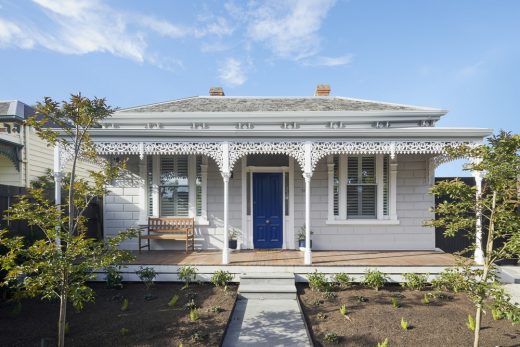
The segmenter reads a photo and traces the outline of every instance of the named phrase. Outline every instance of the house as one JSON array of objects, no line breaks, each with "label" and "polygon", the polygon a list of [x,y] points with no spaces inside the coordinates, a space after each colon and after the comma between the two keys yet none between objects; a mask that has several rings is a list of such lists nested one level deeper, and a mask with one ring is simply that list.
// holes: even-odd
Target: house
[{"label": "house", "polygon": [[[313,97],[249,97],[225,96],[222,88],[211,88],[209,96],[199,96],[118,110],[98,128],[90,131],[100,155],[129,158],[128,171],[110,186],[111,193],[104,199],[104,218],[105,236],[110,236],[129,226],[146,224],[149,216],[189,216],[196,220],[196,248],[203,250],[222,250],[222,264],[229,263],[228,232],[239,232],[239,249],[298,249],[298,234],[300,230],[306,238],[304,257],[306,264],[312,264],[312,250],[435,250],[435,230],[423,225],[424,220],[434,217],[428,209],[434,205],[434,197],[427,192],[434,181],[434,168],[445,159],[443,154],[447,146],[481,143],[484,137],[492,134],[490,129],[464,128],[442,128],[434,126],[447,112],[446,110],[332,96],[328,85],[318,85]],[[182,249],[183,245],[175,241],[152,240],[152,250]],[[137,249],[137,240],[130,240],[122,246],[129,249]]]}]

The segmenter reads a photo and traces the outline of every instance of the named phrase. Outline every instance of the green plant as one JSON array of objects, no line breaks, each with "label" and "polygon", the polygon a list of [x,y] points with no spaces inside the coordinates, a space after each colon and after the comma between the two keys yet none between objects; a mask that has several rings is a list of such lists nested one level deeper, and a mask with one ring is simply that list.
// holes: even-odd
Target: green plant
[{"label": "green plant", "polygon": [[[299,229],[297,233],[297,238],[300,242],[301,241],[306,239],[306,226],[304,223]],[[313,235],[313,231],[311,229],[310,234]]]},{"label": "green plant", "polygon": [[240,235],[240,231],[239,229],[234,227],[230,227],[228,233],[228,239],[231,240],[237,240],[238,236]]},{"label": "green plant", "polygon": [[194,308],[193,307],[190,311],[189,316],[191,321],[196,321],[200,318],[199,317],[198,309]]},{"label": "green plant", "polygon": [[429,274],[406,273],[405,273],[403,276],[405,280],[405,282],[401,283],[401,286],[407,289],[411,290],[415,290],[419,291],[422,290],[427,286],[428,282],[428,278]]},{"label": "green plant", "polygon": [[221,286],[227,289],[227,283],[233,280],[233,275],[232,275],[227,271],[222,270],[218,270],[216,271],[215,271],[211,278],[211,283],[212,283],[217,287],[221,287]]},{"label": "green plant", "polygon": [[470,314],[468,314],[467,319],[466,325],[468,328],[470,330],[474,332],[476,327],[476,323],[474,317]]},{"label": "green plant", "polygon": [[426,305],[430,304],[430,300],[428,294],[424,294],[424,296],[421,300],[422,303]]},{"label": "green plant", "polygon": [[394,297],[391,298],[391,303],[393,307],[393,308],[397,308],[401,307],[401,305],[398,300],[398,298]]},{"label": "green plant", "polygon": [[210,312],[215,313],[219,313],[224,311],[221,306],[213,306],[211,307],[209,307],[211,308],[207,310]]},{"label": "green plant", "polygon": [[330,333],[326,333],[324,337],[324,340],[330,343],[334,343],[335,344],[339,343],[339,338],[337,334],[333,332],[328,332]]},{"label": "green plant", "polygon": [[177,304],[179,298],[180,297],[176,294],[172,296],[168,303],[168,306],[173,307]]},{"label": "green plant", "polygon": [[112,265],[105,268],[106,275],[105,279],[107,287],[109,288],[118,289],[122,289],[123,287],[122,280],[123,278],[118,269],[118,267]]},{"label": "green plant", "polygon": [[197,268],[192,266],[186,265],[181,267],[180,266],[178,273],[178,277],[180,280],[185,282],[185,284],[182,289],[188,288],[190,283],[194,281],[196,278],[197,272]]},{"label": "green plant", "polygon": [[325,302],[321,299],[315,299],[313,303],[314,306],[319,306],[323,304]]},{"label": "green plant", "polygon": [[389,343],[388,338],[385,338],[385,340],[381,342],[378,342],[377,347],[388,347],[389,345]]},{"label": "green plant", "polygon": [[128,335],[129,331],[129,329],[125,328],[121,328],[120,330],[120,334],[121,336],[125,336]]},{"label": "green plant", "polygon": [[121,305],[120,310],[123,312],[127,311],[129,306],[129,302],[127,298],[124,298]]},{"label": "green plant", "polygon": [[362,283],[364,286],[375,289],[377,291],[384,286],[384,285],[387,280],[387,278],[383,272],[376,270],[371,269],[367,269],[364,276]]},{"label": "green plant", "polygon": [[498,308],[494,308],[491,310],[492,314],[493,320],[499,320],[503,319],[503,313]]},{"label": "green plant", "polygon": [[334,292],[330,291],[325,291],[323,294],[323,296],[327,299],[335,299],[337,296],[338,295]]},{"label": "green plant", "polygon": [[330,292],[331,290],[331,285],[328,281],[325,275],[317,270],[314,271],[314,272],[308,275],[308,278],[309,286],[313,291],[324,292]]},{"label": "green plant", "polygon": [[401,320],[400,325],[403,330],[408,330],[409,328],[409,324],[402,316]]},{"label": "green plant", "polygon": [[207,339],[208,335],[208,333],[203,331],[195,331],[191,336],[191,340],[194,342],[201,342]]},{"label": "green plant", "polygon": [[367,297],[360,295],[354,297],[356,301],[360,302],[361,303],[367,302],[370,300]]},{"label": "green plant", "polygon": [[195,302],[194,299],[192,299],[185,304],[185,309],[190,311],[196,309],[198,307]]},{"label": "green plant", "polygon": [[319,320],[323,320],[327,319],[328,316],[325,314],[321,312],[320,311],[317,315],[317,317]]},{"label": "green plant", "polygon": [[352,278],[345,273],[341,272],[334,275],[334,281],[342,288],[347,288],[351,286],[352,284]]},{"label": "green plant", "polygon": [[152,299],[154,297],[150,294],[150,290],[154,283],[155,282],[153,282],[157,274],[156,274],[155,270],[151,267],[144,267],[140,266],[139,270],[135,272],[140,279],[145,285],[147,292],[146,296],[145,294],[145,299],[148,300]]},{"label": "green plant", "polygon": [[[42,186],[33,186],[6,211],[6,219],[11,222],[26,221],[29,227],[43,234],[42,239],[34,240],[11,234],[6,230],[0,231],[0,247],[5,250],[0,257],[0,266],[5,272],[4,285],[21,287],[28,296],[51,300],[59,303],[57,346],[62,347],[65,343],[65,333],[67,306],[71,303],[76,310],[82,309],[87,301],[94,301],[94,290],[85,284],[96,277],[95,271],[114,265],[126,263],[133,258],[129,252],[119,249],[119,243],[136,235],[134,230],[128,230],[120,233],[113,237],[97,240],[87,236],[87,220],[85,213],[89,205],[95,198],[103,196],[108,193],[107,186],[115,179],[119,177],[125,161],[100,160],[90,136],[90,129],[98,127],[101,122],[112,114],[114,110],[106,104],[104,99],[90,99],[78,94],[60,104],[49,98],[37,103],[34,116],[26,120],[25,124],[36,130],[37,135],[51,146],[59,149],[68,156],[70,165],[67,169],[67,174],[58,171],[54,180],[49,180],[46,186],[63,192],[64,201],[55,200],[53,194],[48,194]],[[89,172],[90,179],[77,178],[79,158],[98,162],[97,170]]]},{"label": "green plant", "polygon": [[465,290],[469,286],[461,270],[449,268],[441,272],[437,277],[432,280],[432,285],[436,290],[443,291],[451,291],[457,293]]},{"label": "green plant", "polygon": [[343,304],[341,305],[339,310],[342,316],[346,317],[347,315],[347,309],[346,304]]}]

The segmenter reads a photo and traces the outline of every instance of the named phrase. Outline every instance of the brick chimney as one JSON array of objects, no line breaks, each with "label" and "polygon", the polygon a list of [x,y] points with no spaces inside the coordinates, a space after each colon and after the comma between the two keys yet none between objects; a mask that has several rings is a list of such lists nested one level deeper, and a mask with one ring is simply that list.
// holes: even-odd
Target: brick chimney
[{"label": "brick chimney", "polygon": [[315,96],[329,96],[330,94],[331,89],[329,84],[318,84],[315,91]]},{"label": "brick chimney", "polygon": [[209,91],[209,95],[212,96],[225,96],[224,92],[222,87],[211,87]]}]

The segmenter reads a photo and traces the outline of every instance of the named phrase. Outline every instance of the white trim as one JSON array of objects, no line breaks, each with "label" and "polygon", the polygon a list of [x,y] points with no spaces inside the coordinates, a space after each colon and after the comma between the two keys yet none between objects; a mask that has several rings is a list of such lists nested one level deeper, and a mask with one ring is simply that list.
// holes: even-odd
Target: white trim
[{"label": "white trim", "polygon": [[295,167],[293,158],[289,156],[289,169],[288,173],[289,177],[289,216],[287,225],[288,229],[287,235],[288,235],[290,241],[288,245],[288,249],[296,249],[294,228],[295,230],[294,213],[294,167]]},{"label": "white trim", "polygon": [[193,155],[188,155],[188,216],[194,218],[196,217],[196,157]]},{"label": "white trim", "polygon": [[334,156],[330,155],[327,157],[328,189],[328,220],[333,220],[334,218],[334,166],[333,157]]},{"label": "white trim", "polygon": [[201,193],[201,217],[200,215],[201,222],[208,223],[203,225],[209,225],[208,219],[207,216],[207,184],[208,162],[208,157],[204,155],[202,156],[201,173],[201,182],[202,186]]},{"label": "white trim", "polygon": [[159,191],[160,171],[160,159],[158,155],[153,155],[152,158],[152,204],[153,206],[152,211],[154,217],[159,217],[160,213],[159,201],[160,201]]},{"label": "white trim", "polygon": [[281,172],[286,173],[284,172],[289,172],[289,166],[276,166],[272,167],[262,166],[247,166],[245,167],[248,172],[255,172],[276,173]]},{"label": "white trim", "polygon": [[241,197],[242,195],[241,203],[241,207],[242,211],[241,215],[242,229],[242,244],[240,248],[245,248],[245,249],[249,248],[249,234],[248,230],[247,199],[247,177],[248,173],[246,170],[247,160],[247,156],[241,158]]},{"label": "white trim", "polygon": [[398,164],[396,158],[390,160],[389,171],[390,169],[389,176],[389,216],[390,220],[398,220],[397,213],[397,198],[396,200],[397,192],[397,168]]},{"label": "white trim", "polygon": [[342,154],[343,155],[339,155],[339,159],[338,162],[339,166],[338,171],[339,187],[338,202],[338,218],[342,220],[347,219],[347,192],[346,187],[347,189],[348,171],[348,161],[346,155]]},{"label": "white trim", "polygon": [[388,220],[382,219],[384,220],[366,219],[350,219],[348,220],[327,220],[324,224],[331,225],[399,225],[401,221],[397,220]]},{"label": "white trim", "polygon": [[148,156],[144,156],[139,162],[139,175],[143,183],[139,187],[139,204],[138,202],[139,210],[139,217],[138,224],[142,224],[147,223],[147,204],[148,206],[147,199],[147,169],[147,164]]}]

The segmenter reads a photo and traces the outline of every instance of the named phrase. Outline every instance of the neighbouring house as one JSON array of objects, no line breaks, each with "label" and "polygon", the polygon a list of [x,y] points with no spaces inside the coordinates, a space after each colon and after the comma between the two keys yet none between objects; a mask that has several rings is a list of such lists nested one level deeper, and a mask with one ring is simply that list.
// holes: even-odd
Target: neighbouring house
[{"label": "neighbouring house", "polygon": [[[318,85],[314,97],[254,97],[225,96],[222,88],[211,88],[209,96],[199,96],[118,110],[98,128],[90,132],[101,156],[129,158],[128,171],[110,187],[111,193],[104,198],[104,236],[110,236],[129,226],[147,224],[148,216],[185,216],[194,218],[196,227],[195,248],[222,250],[224,264],[228,263],[228,232],[238,232],[239,249],[298,249],[298,235],[305,237],[305,264],[312,264],[312,250],[435,250],[435,229],[423,226],[424,220],[434,217],[428,209],[434,205],[434,197],[427,192],[434,181],[434,167],[445,160],[443,154],[447,146],[480,143],[492,130],[476,128],[442,128],[434,126],[447,110],[331,96],[329,85]],[[167,240],[153,240],[152,250],[183,249],[182,242]],[[137,249],[137,239],[123,244],[126,249]]]}]

